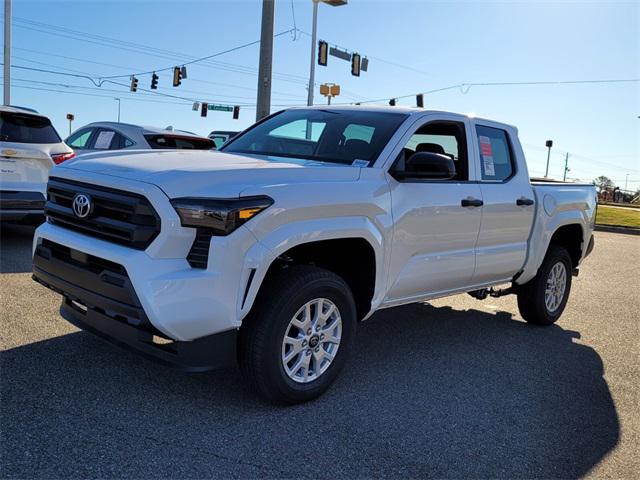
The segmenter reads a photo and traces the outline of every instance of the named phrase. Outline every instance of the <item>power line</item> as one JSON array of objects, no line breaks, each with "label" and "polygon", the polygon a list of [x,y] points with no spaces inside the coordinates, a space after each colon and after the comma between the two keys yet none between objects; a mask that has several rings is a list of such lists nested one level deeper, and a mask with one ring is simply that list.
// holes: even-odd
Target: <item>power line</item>
[{"label": "power line", "polygon": [[[106,89],[103,87],[93,87],[80,85],[76,85],[54,82],[41,81],[29,79],[15,78],[16,81],[40,85],[68,88],[72,89],[93,90],[116,93],[121,95],[125,94],[133,96],[139,95],[148,96],[154,96],[151,94],[142,92],[130,93],[132,92],[110,89]],[[242,106],[246,100],[252,100],[254,97],[233,96],[217,94],[217,98],[225,98],[225,101],[230,101],[237,102],[238,98],[240,102],[235,104]],[[188,93],[207,95],[207,93],[187,90],[182,90]]]},{"label": "power line", "polygon": [[[38,32],[70,39],[133,52],[174,61],[179,57],[191,59],[197,59],[193,56],[170,51],[104,36],[89,33],[49,24],[14,17],[14,21],[17,27],[33,30]],[[231,63],[208,60],[203,60],[198,65],[221,70],[253,76],[258,74],[255,68]],[[306,77],[294,74],[273,71],[273,79],[307,87],[308,80]],[[343,89],[342,93],[344,97],[357,101],[361,96],[356,93]],[[34,26],[45,28],[55,31],[49,31],[33,28]],[[15,22],[24,22],[32,26],[21,25]],[[93,78],[100,78],[96,74]]]},{"label": "power line", "polygon": [[[158,58],[164,58],[179,63],[184,59],[197,60],[195,56],[157,48],[104,36],[39,22],[14,17],[13,22],[17,27],[74,40],[151,56]],[[256,76],[258,71],[251,67],[210,60],[205,60],[198,63],[200,65],[241,74]],[[273,72],[274,79],[306,86],[307,81],[305,77],[281,72]],[[32,26],[21,25],[17,22],[27,23]],[[41,30],[42,27],[53,31]]]},{"label": "power line", "polygon": [[[57,57],[79,62],[103,65],[130,71],[135,70],[135,67],[130,67],[93,61],[85,59],[36,50],[20,48],[15,48],[16,50],[20,50],[39,55],[43,55],[49,57]],[[189,81],[192,82],[216,85],[255,92],[255,87],[245,87],[234,84],[197,79],[190,76]],[[57,65],[37,61],[27,58],[14,56],[14,58],[29,62],[79,73],[85,73],[77,70],[60,67]],[[278,95],[300,99],[306,98],[301,95],[292,95],[288,93],[276,91],[274,89],[273,93]],[[92,75],[90,76],[97,77],[96,75]]]},{"label": "power line", "polygon": [[377,103],[393,99],[397,99],[412,98],[419,94],[425,95],[453,89],[459,89],[462,94],[467,94],[470,89],[475,86],[529,86],[552,85],[587,84],[600,84],[623,83],[640,82],[640,78],[635,78],[631,79],[575,80],[539,81],[502,82],[482,82],[464,83],[456,84],[432,90],[403,95],[388,96],[383,98],[364,100],[357,103]]},{"label": "power line", "polygon": [[[177,62],[182,66],[190,65],[204,61],[226,54],[236,51],[261,43],[260,39],[250,42],[234,47],[209,55],[185,62]],[[150,74],[155,72],[159,72],[171,70],[176,66],[174,64],[173,66],[146,71],[133,73],[134,76],[141,75],[139,76]],[[277,38],[295,30],[289,29],[275,34],[273,38]],[[123,78],[130,75],[116,75],[114,76],[110,76],[100,77],[103,79]]]}]

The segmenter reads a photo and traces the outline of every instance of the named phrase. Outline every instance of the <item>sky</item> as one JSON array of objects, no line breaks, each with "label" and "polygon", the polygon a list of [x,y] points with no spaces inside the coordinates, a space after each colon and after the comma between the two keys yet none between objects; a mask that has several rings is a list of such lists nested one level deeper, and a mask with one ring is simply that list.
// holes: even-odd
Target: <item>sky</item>
[{"label": "sky", "polygon": [[[138,75],[140,91],[131,94],[128,87],[130,74],[160,70],[260,40],[261,0],[210,1],[53,1],[13,0],[12,65],[101,78],[121,75],[98,88],[87,78],[12,68],[12,104],[31,107],[49,116],[63,138],[70,132],[66,114],[75,114],[74,130],[90,122],[117,119],[119,97],[122,122],[183,129],[205,135],[214,130],[242,130],[254,122],[259,43],[189,65],[188,74],[180,87],[171,87],[171,71],[159,72],[159,95],[142,91],[149,88],[150,74]],[[391,97],[412,96],[398,100],[398,105],[415,105],[414,94],[462,84],[640,79],[640,2],[447,1],[350,0],[346,6],[319,5],[318,38],[369,58],[369,69],[358,77],[350,75],[350,63],[331,56],[327,67],[316,66],[316,83],[339,83],[342,93],[332,103],[378,100],[386,104]],[[547,154],[545,140],[554,140],[549,171],[552,177],[563,178],[565,154],[569,152],[569,179],[591,180],[605,174],[622,188],[640,189],[640,82],[471,86],[424,94],[425,108],[473,114],[517,126],[532,176],[544,176]],[[272,112],[290,105],[306,105],[311,43],[312,0],[276,0],[275,33],[285,32],[274,39]],[[241,106],[239,120],[233,120],[230,112],[212,112],[205,118],[191,108],[194,101]],[[315,103],[325,102],[316,90]]]}]

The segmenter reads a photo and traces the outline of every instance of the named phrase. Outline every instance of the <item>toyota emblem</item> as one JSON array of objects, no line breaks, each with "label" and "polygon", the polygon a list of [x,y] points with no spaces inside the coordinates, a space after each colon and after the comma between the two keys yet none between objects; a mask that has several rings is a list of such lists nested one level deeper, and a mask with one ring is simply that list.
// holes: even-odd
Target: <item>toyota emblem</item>
[{"label": "toyota emblem", "polygon": [[79,193],[74,196],[72,204],[72,208],[75,215],[79,218],[86,218],[90,214],[92,207],[91,199],[88,195]]}]

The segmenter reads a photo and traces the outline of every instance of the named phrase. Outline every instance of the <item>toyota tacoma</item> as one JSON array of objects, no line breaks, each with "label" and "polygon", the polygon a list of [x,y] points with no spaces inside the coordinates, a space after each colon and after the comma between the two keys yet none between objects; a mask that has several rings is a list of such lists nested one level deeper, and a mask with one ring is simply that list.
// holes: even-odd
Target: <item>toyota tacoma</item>
[{"label": "toyota tacoma", "polygon": [[333,107],[290,108],[265,118],[229,141],[218,151],[148,151],[88,154],[80,161],[67,161],[52,170],[47,188],[46,221],[34,234],[33,279],[63,296],[61,315],[73,324],[124,347],[191,372],[237,363],[254,390],[273,402],[292,404],[316,398],[336,379],[354,345],[357,324],[381,309],[467,292],[479,299],[515,293],[522,319],[537,325],[554,324],[565,309],[574,275],[592,248],[596,200],[595,186],[530,180],[516,127],[457,114],[399,107]]}]

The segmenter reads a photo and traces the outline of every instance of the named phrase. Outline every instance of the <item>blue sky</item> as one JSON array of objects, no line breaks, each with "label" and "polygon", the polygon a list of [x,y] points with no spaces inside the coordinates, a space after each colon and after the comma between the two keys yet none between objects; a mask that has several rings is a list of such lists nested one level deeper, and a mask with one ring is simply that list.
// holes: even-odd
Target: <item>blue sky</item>
[{"label": "blue sky", "polygon": [[[461,83],[553,81],[640,78],[640,2],[456,2],[351,0],[345,7],[319,6],[319,38],[369,57],[369,71],[358,78],[350,75],[350,64],[330,56],[329,67],[316,67],[316,81],[340,83],[343,93],[335,103],[387,98],[432,90]],[[14,65],[98,76],[125,75],[116,81],[128,85],[128,74],[168,67],[260,39],[261,0],[211,1],[40,1],[14,0]],[[545,139],[554,139],[550,175],[561,178],[565,152],[570,152],[568,177],[589,180],[605,174],[623,188],[627,173],[629,189],[640,188],[640,83],[521,86],[474,86],[467,91],[455,89],[425,95],[425,107],[469,113],[517,125],[532,174],[543,175],[546,159]],[[92,121],[117,119],[117,103],[113,97],[121,97],[122,121],[157,126],[169,125],[203,134],[215,129],[241,129],[253,123],[259,46],[253,46],[211,59],[213,63],[191,65],[181,87],[172,89],[169,72],[160,73],[160,92],[196,100],[242,105],[240,120],[231,120],[231,114],[210,112],[206,119],[193,112],[189,101],[147,94],[130,94],[127,87],[105,84],[98,90],[86,79],[13,69],[12,104],[31,106],[50,116],[62,135],[68,134],[67,111],[76,114],[74,129]],[[286,34],[274,39],[273,107],[305,104],[309,62],[310,39],[305,33]],[[311,32],[311,0],[276,0],[276,33],[296,27],[305,32]],[[140,86],[147,89],[151,78],[140,75]],[[414,98],[399,100],[399,104],[413,104]]]}]

